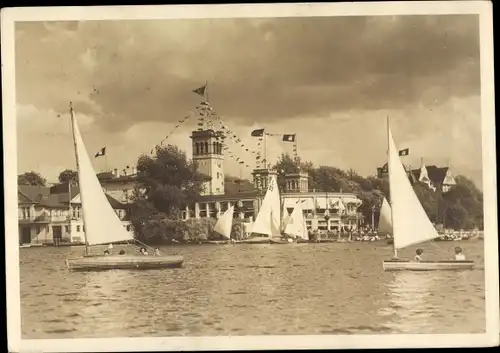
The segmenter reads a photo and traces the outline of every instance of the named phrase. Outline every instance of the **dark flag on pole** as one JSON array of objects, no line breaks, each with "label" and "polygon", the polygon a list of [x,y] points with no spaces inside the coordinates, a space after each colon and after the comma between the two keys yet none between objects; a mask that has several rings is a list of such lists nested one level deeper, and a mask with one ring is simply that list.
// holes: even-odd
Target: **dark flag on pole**
[{"label": "dark flag on pole", "polygon": [[100,151],[95,154],[95,158],[102,156],[105,156],[106,152],[106,147],[103,147]]},{"label": "dark flag on pole", "polygon": [[205,83],[205,85],[194,90],[192,91],[195,93],[201,96],[204,96],[205,94],[206,89],[207,85]]},{"label": "dark flag on pole", "polygon": [[256,129],[251,132],[251,136],[254,137],[260,137],[264,135],[264,130],[266,129]]},{"label": "dark flag on pole", "polygon": [[297,135],[293,134],[285,134],[284,136],[283,134],[283,138],[282,141],[287,142],[295,142],[295,136]]},{"label": "dark flag on pole", "polygon": [[404,149],[399,151],[399,156],[408,156],[409,154],[409,148]]}]

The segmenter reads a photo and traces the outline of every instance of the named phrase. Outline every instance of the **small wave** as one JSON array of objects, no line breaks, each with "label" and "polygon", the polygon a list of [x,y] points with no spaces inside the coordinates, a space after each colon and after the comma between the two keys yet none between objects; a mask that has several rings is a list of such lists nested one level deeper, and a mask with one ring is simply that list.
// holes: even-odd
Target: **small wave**
[{"label": "small wave", "polygon": [[64,321],[65,320],[57,319],[48,319],[50,320],[45,320],[42,322],[49,323],[63,323]]},{"label": "small wave", "polygon": [[235,295],[241,295],[248,294],[248,292],[244,291],[233,291],[235,292],[231,292],[228,294]]},{"label": "small wave", "polygon": [[251,268],[268,269],[272,269],[277,267],[273,265],[249,265],[251,266],[246,266],[246,268]]},{"label": "small wave", "polygon": [[335,329],[331,328],[333,329],[328,329],[320,330],[320,333],[323,334],[337,335],[346,334],[351,334],[355,333],[345,329]]},{"label": "small wave", "polygon": [[374,332],[378,333],[379,332],[383,332],[387,333],[392,332],[392,329],[388,327],[382,325],[378,326],[371,326],[359,325],[361,326],[356,326],[347,328],[347,330],[352,332],[353,333],[359,333],[359,331],[363,331]]},{"label": "small wave", "polygon": [[73,328],[69,328],[71,329],[61,329],[45,330],[44,332],[48,334],[58,334],[74,332],[77,330]]}]

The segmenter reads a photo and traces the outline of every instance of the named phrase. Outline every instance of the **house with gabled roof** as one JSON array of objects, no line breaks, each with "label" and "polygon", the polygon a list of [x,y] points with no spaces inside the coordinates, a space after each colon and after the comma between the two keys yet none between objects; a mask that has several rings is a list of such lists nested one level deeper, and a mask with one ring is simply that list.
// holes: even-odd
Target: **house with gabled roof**
[{"label": "house with gabled roof", "polygon": [[[79,190],[76,186],[69,187],[68,183],[47,187],[23,185],[18,185],[18,210],[19,240],[20,244],[36,244],[79,243],[84,241],[84,228]],[[128,230],[132,231],[129,219],[129,206],[120,202],[108,194],[105,194],[109,202]]]},{"label": "house with gabled roof", "polygon": [[[433,165],[428,166],[423,163],[419,169],[412,169],[408,166],[404,166],[411,183],[414,184],[418,182],[426,184],[431,190],[439,190],[444,193],[448,192],[452,186],[456,185],[455,179],[449,167],[440,167]],[[384,178],[388,177],[388,168],[387,163],[377,169],[377,176],[380,178]]]}]

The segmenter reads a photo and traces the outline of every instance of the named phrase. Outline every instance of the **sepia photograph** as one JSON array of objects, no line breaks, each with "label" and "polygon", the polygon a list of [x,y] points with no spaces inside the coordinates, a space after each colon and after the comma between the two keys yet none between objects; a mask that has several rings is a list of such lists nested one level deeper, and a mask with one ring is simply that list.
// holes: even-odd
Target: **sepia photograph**
[{"label": "sepia photograph", "polygon": [[495,346],[499,344],[498,248],[492,16],[491,3],[484,1],[227,5],[12,8],[2,10],[2,69],[8,336],[10,351],[51,352],[153,350],[457,347]]}]

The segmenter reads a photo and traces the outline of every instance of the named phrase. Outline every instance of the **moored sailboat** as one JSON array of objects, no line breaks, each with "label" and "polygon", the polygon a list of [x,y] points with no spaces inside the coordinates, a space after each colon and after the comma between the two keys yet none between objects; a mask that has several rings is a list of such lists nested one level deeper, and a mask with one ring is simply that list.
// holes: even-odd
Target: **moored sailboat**
[{"label": "moored sailboat", "polygon": [[249,243],[253,244],[260,243],[269,243],[274,239],[281,237],[281,205],[278,186],[275,176],[271,176],[268,187],[261,206],[255,221],[252,226],[252,237],[238,242],[241,243]]},{"label": "moored sailboat", "polygon": [[226,244],[232,241],[231,235],[234,213],[234,206],[230,206],[218,219],[215,225],[213,230],[224,237],[224,240],[220,241],[212,241],[209,243],[218,244]]},{"label": "moored sailboat", "polygon": [[432,240],[440,236],[430,220],[415,193],[407,175],[406,171],[399,158],[399,154],[394,142],[389,124],[387,120],[388,142],[388,162],[389,174],[391,222],[393,237],[393,244],[394,254],[393,259],[383,261],[383,266],[384,270],[413,270],[418,271],[437,270],[460,269],[470,269],[474,266],[474,261],[457,261],[453,260],[435,261],[412,261],[398,258],[397,250]]},{"label": "moored sailboat", "polygon": [[308,233],[302,207],[302,200],[299,199],[296,203],[293,210],[289,218],[288,216],[287,222],[285,226],[284,233],[294,238],[296,242],[308,242]]},{"label": "moored sailboat", "polygon": [[89,253],[91,246],[124,242],[130,242],[134,240],[133,235],[127,231],[111,206],[98,180],[87,152],[72,108],[70,103],[70,113],[79,183],[83,217],[85,244],[85,257],[66,260],[67,267],[71,270],[89,271],[115,269],[155,269],[181,266],[183,262],[183,256],[156,256],[134,255],[93,255]]}]

